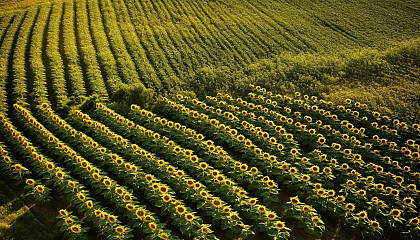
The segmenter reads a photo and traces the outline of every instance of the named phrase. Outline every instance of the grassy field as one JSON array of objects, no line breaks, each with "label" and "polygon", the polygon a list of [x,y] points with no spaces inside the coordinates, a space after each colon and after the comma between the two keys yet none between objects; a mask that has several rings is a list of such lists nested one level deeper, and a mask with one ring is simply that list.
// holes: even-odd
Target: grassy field
[{"label": "grassy field", "polygon": [[[419,191],[408,187],[418,184],[418,129],[420,101],[420,3],[416,1],[366,1],[190,0],[180,1],[158,0],[5,0],[0,2],[0,86],[1,148],[0,239],[55,239],[128,238],[151,239],[168,238],[228,239],[237,238],[344,239],[394,237],[414,238],[419,235],[419,228],[412,221],[418,214]],[[174,145],[197,154],[198,163],[207,163],[209,167],[202,170],[176,151]],[[173,201],[163,201],[165,192],[155,190],[153,184],[166,187]],[[182,124],[181,132],[161,122],[160,118]],[[259,213],[250,203],[253,198],[268,209]],[[172,166],[185,174],[178,178],[164,167]],[[333,171],[325,176],[312,170],[313,166]],[[332,158],[351,167],[348,171],[332,163]],[[210,200],[198,198],[201,190],[213,195]],[[235,138],[239,134],[252,142],[251,147]],[[214,144],[207,149],[205,140],[195,138],[199,133]],[[270,160],[255,152],[256,147],[275,159]],[[154,116],[161,116],[154,122],[143,115],[149,111]],[[333,197],[318,193],[319,189],[334,191]],[[232,212],[224,212],[214,203],[215,199]],[[143,209],[152,221],[136,214]],[[201,183],[202,187],[189,186],[188,180]],[[177,205],[185,206],[186,214],[179,214]],[[291,201],[297,195],[302,203],[295,206]],[[345,196],[346,202],[336,202],[336,195]],[[237,134],[225,133],[226,127],[236,129]],[[386,209],[374,205],[380,201],[389,205]],[[375,189],[378,184],[391,188],[384,191]],[[357,210],[348,210],[344,203],[353,204]],[[348,180],[356,181],[355,187],[345,186]],[[401,211],[401,216],[392,215],[392,208]],[[266,120],[287,131],[272,128]],[[303,174],[310,176],[311,181],[302,181]],[[225,155],[242,165],[235,166]],[[252,167],[258,168],[258,174],[250,173]],[[205,116],[218,121],[209,124]],[[153,175],[155,180],[147,181],[147,174]],[[277,144],[284,145],[285,150],[276,149]],[[212,179],[211,174],[212,169],[219,171]],[[148,109],[139,114],[136,107]],[[259,136],[265,132],[274,139]],[[320,150],[329,161],[322,161]],[[343,149],[351,149],[351,154],[344,154]],[[268,218],[269,213],[275,213],[274,220]],[[194,216],[192,220],[186,218],[188,212]],[[109,186],[104,183],[104,179],[112,180]],[[303,211],[305,205],[311,206],[311,210]],[[287,172],[294,167],[298,174]],[[293,148],[302,155],[291,154]],[[355,137],[347,142],[344,136]],[[357,193],[366,189],[366,196]],[[364,210],[367,218],[359,217]],[[405,204],[411,198],[415,204]],[[232,185],[223,184],[227,178]],[[365,181],[370,175],[375,180]],[[310,163],[301,163],[306,157]],[[120,158],[125,164],[116,164]]]}]

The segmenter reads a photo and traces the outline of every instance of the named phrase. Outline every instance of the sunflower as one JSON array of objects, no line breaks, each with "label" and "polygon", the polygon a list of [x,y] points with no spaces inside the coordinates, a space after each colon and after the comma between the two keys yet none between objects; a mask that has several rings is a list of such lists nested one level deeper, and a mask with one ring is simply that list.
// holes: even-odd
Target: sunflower
[{"label": "sunflower", "polygon": [[401,210],[397,209],[393,209],[390,211],[390,215],[392,215],[392,217],[397,218],[401,215]]},{"label": "sunflower", "polygon": [[186,213],[188,214],[184,214],[186,215],[184,216],[187,221],[189,222],[193,221],[195,217],[194,216],[192,213]]},{"label": "sunflower", "polygon": [[352,180],[347,180],[346,185],[351,186],[352,186],[356,183]]},{"label": "sunflower", "polygon": [[60,209],[62,210],[59,210],[59,214],[63,217],[68,217],[68,211],[64,209]]},{"label": "sunflower", "polygon": [[345,163],[341,165],[341,167],[344,171],[345,170],[349,169],[349,165],[346,163]]},{"label": "sunflower", "polygon": [[357,193],[357,195],[361,196],[365,196],[366,195],[366,191],[362,189],[363,190],[359,190],[355,193]]},{"label": "sunflower", "polygon": [[409,197],[405,197],[403,200],[404,204],[407,205],[413,205],[414,200],[413,199]]},{"label": "sunflower", "polygon": [[212,205],[217,208],[223,207],[222,206],[222,204],[220,200],[216,198],[214,200],[213,198]]},{"label": "sunflower", "polygon": [[81,193],[78,193],[77,196],[80,201],[84,201],[86,198],[85,194]]},{"label": "sunflower", "polygon": [[51,171],[51,170],[55,169],[55,165],[53,163],[50,162],[46,163],[46,165],[47,169]]},{"label": "sunflower", "polygon": [[420,221],[419,218],[415,217],[417,218],[414,218],[410,219],[410,224],[415,225],[415,226],[419,225]]},{"label": "sunflower", "polygon": [[330,167],[325,167],[323,170],[324,173],[328,175],[331,174],[332,170]]},{"label": "sunflower", "polygon": [[257,209],[258,212],[260,213],[265,212],[266,209],[265,206],[259,205]]},{"label": "sunflower", "polygon": [[333,190],[328,190],[327,193],[328,196],[331,197],[335,196],[335,191]]},{"label": "sunflower", "polygon": [[318,140],[318,143],[323,144],[326,142],[326,139],[322,137],[321,136]]},{"label": "sunflower", "polygon": [[208,234],[213,232],[211,229],[210,230],[208,226],[210,225],[203,225],[201,228],[201,232],[204,234]]},{"label": "sunflower", "polygon": [[384,188],[384,185],[380,183],[381,184],[377,184],[375,185],[376,189],[381,190],[385,189]]},{"label": "sunflower", "polygon": [[70,228],[70,230],[74,233],[79,234],[81,232],[81,228],[80,225],[72,225]]},{"label": "sunflower", "polygon": [[134,205],[130,203],[131,204],[126,204],[126,209],[130,211],[131,211],[135,210],[135,206]]},{"label": "sunflower", "polygon": [[289,169],[289,173],[293,175],[294,174],[296,174],[298,170],[296,169],[298,168],[293,167]]},{"label": "sunflower", "polygon": [[176,172],[176,176],[180,178],[182,178],[184,175],[184,171],[183,170],[179,170]]},{"label": "sunflower", "polygon": [[355,209],[355,205],[353,203],[350,203],[346,204],[346,209],[349,211],[353,211]]},{"label": "sunflower", "polygon": [[298,154],[298,150],[294,148],[293,147],[290,151],[290,153],[294,156],[296,156]]},{"label": "sunflower", "polygon": [[300,201],[298,197],[296,196],[297,197],[292,197],[290,198],[290,202],[295,206],[300,203]]},{"label": "sunflower", "polygon": [[368,215],[366,211],[362,211],[358,213],[358,215],[360,219],[364,219],[368,217]]},{"label": "sunflower", "polygon": [[185,207],[180,205],[175,208],[177,213],[180,215],[184,214],[186,211]]},{"label": "sunflower", "polygon": [[315,217],[311,217],[313,218],[311,219],[313,223],[318,224],[316,223],[320,223],[323,221],[317,216],[313,216]]},{"label": "sunflower", "polygon": [[416,190],[416,185],[415,184],[411,184],[406,187],[411,191],[415,192]]},{"label": "sunflower", "polygon": [[194,189],[198,189],[201,188],[201,184],[198,182],[197,181],[194,185]]},{"label": "sunflower", "polygon": [[200,168],[203,170],[207,169],[208,165],[207,163],[203,162],[201,163],[200,164]]},{"label": "sunflower", "polygon": [[153,231],[155,231],[157,228],[157,224],[153,222],[150,222],[149,224],[149,228]]},{"label": "sunflower", "polygon": [[116,187],[118,188],[115,188],[115,193],[116,193],[120,196],[122,196],[124,192],[124,189],[120,187]]},{"label": "sunflower", "polygon": [[155,219],[151,216],[149,215],[147,215],[144,217],[144,221],[147,222],[149,222]]},{"label": "sunflower", "polygon": [[309,181],[310,180],[310,176],[305,174],[303,175],[302,175],[301,179],[304,181]]},{"label": "sunflower", "polygon": [[267,212],[266,215],[267,219],[269,220],[273,220],[278,217],[277,216],[274,212],[273,212]]},{"label": "sunflower", "polygon": [[351,149],[345,149],[344,148],[343,153],[347,156],[351,155]]},{"label": "sunflower", "polygon": [[116,232],[121,235],[122,234],[126,231],[125,230],[123,226],[118,226],[115,228],[115,232]]},{"label": "sunflower", "polygon": [[31,179],[27,179],[26,182],[27,185],[31,186],[35,184],[35,180]]},{"label": "sunflower", "polygon": [[107,219],[109,219],[107,220],[111,223],[115,223],[117,221],[117,217],[113,215],[109,214]]},{"label": "sunflower", "polygon": [[313,166],[309,169],[314,173],[318,173],[319,171],[319,167],[315,165],[316,166]]},{"label": "sunflower", "polygon": [[136,216],[141,219],[143,219],[143,218],[145,215],[145,210],[141,208],[137,210],[136,211]]},{"label": "sunflower", "polygon": [[90,200],[85,202],[86,207],[90,209],[91,208],[93,207],[93,202]]},{"label": "sunflower", "polygon": [[393,179],[400,185],[404,182],[404,178],[400,176],[397,176]]},{"label": "sunflower", "polygon": [[391,195],[395,196],[395,197],[399,195],[399,190],[397,189],[391,189],[390,192]]},{"label": "sunflower", "polygon": [[65,222],[66,225],[69,226],[73,224],[74,222],[74,221],[71,217],[67,217],[64,222]]}]

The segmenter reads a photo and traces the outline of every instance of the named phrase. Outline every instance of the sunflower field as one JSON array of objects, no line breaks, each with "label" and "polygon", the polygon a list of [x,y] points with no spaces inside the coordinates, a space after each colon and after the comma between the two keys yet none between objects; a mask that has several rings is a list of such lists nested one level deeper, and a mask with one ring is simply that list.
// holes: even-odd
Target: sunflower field
[{"label": "sunflower field", "polygon": [[294,231],[304,231],[310,239],[326,237],[326,222],[335,221],[369,239],[399,235],[410,240],[420,236],[420,221],[417,207],[419,200],[419,125],[406,123],[370,110],[367,105],[347,99],[345,105],[340,105],[296,92],[294,96],[276,95],[259,86],[250,85],[248,95],[243,98],[235,98],[227,94],[208,96],[201,100],[190,98],[179,94],[173,99],[162,97],[153,112],[134,104],[122,111],[93,99],[71,112],[65,120],[45,102],[32,109],[19,104],[13,104],[13,124],[6,115],[1,115],[1,168],[39,202],[51,201],[52,195],[63,195],[68,206],[56,212],[58,229],[66,239],[85,239],[93,236],[109,239],[286,239],[293,238]]},{"label": "sunflower field", "polygon": [[335,240],[378,239],[420,239],[419,189],[420,167],[420,113],[420,27],[420,1],[273,0],[0,0],[0,239],[10,240],[45,239],[85,240],[98,239],[246,239]]}]

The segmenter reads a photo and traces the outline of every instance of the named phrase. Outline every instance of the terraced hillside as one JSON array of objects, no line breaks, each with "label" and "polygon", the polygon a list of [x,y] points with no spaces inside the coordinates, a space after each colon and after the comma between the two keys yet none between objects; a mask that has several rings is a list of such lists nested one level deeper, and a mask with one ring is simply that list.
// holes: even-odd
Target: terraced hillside
[{"label": "terraced hillside", "polygon": [[420,3],[416,1],[364,1],[190,0],[180,1],[158,0],[8,0],[0,3],[0,125],[1,184],[9,186],[0,196],[0,238],[9,239],[63,238],[68,239],[295,239],[418,238],[420,234],[418,206],[419,165],[420,77]]}]

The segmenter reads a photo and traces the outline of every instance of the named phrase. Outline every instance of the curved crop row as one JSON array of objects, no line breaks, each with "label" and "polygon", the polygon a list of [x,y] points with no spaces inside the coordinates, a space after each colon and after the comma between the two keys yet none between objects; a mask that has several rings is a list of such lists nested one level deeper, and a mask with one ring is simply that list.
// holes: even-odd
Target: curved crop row
[{"label": "curved crop row", "polygon": [[[132,236],[128,233],[132,230],[128,227],[121,225],[119,221],[116,220],[117,216],[113,215],[102,207],[91,197],[89,193],[82,184],[72,177],[69,174],[64,168],[56,167],[55,166],[51,159],[47,158],[39,152],[37,148],[33,147],[32,143],[18,131],[16,129],[12,124],[2,117],[0,118],[10,135],[8,136],[15,145],[28,160],[32,168],[44,179],[48,179],[48,185],[54,187],[57,191],[65,193],[68,201],[71,202],[78,211],[86,216],[86,221],[91,222],[100,233],[111,239],[119,239]],[[82,229],[80,225],[74,224],[70,226],[70,231],[76,234],[82,233]],[[36,191],[43,192],[47,189],[40,186]],[[63,215],[67,212],[65,209]]]},{"label": "curved crop row", "polygon": [[[195,237],[202,238],[204,234],[199,231],[203,223],[202,219],[198,215],[194,215],[190,208],[184,205],[182,201],[177,199],[175,192],[169,186],[164,184],[156,177],[143,171],[139,166],[132,162],[126,160],[102,146],[84,133],[74,129],[63,120],[53,113],[52,109],[45,105],[40,108],[45,112],[44,118],[48,118],[48,123],[53,128],[64,138],[82,154],[91,159],[97,159],[97,163],[106,168],[108,172],[117,179],[122,181],[133,189],[141,188],[146,193],[146,197],[151,199],[168,215],[173,219],[173,223],[180,226],[181,231],[188,236],[194,235]],[[106,178],[106,174],[102,170],[102,183],[109,188],[114,189],[116,192],[121,191],[121,196],[127,204],[125,207],[132,212],[139,208],[134,204],[137,202],[136,197],[130,194],[128,190],[121,186],[116,186],[116,181],[111,178],[110,174]],[[210,233],[207,238],[215,238]],[[143,206],[144,210],[147,207]]]}]

